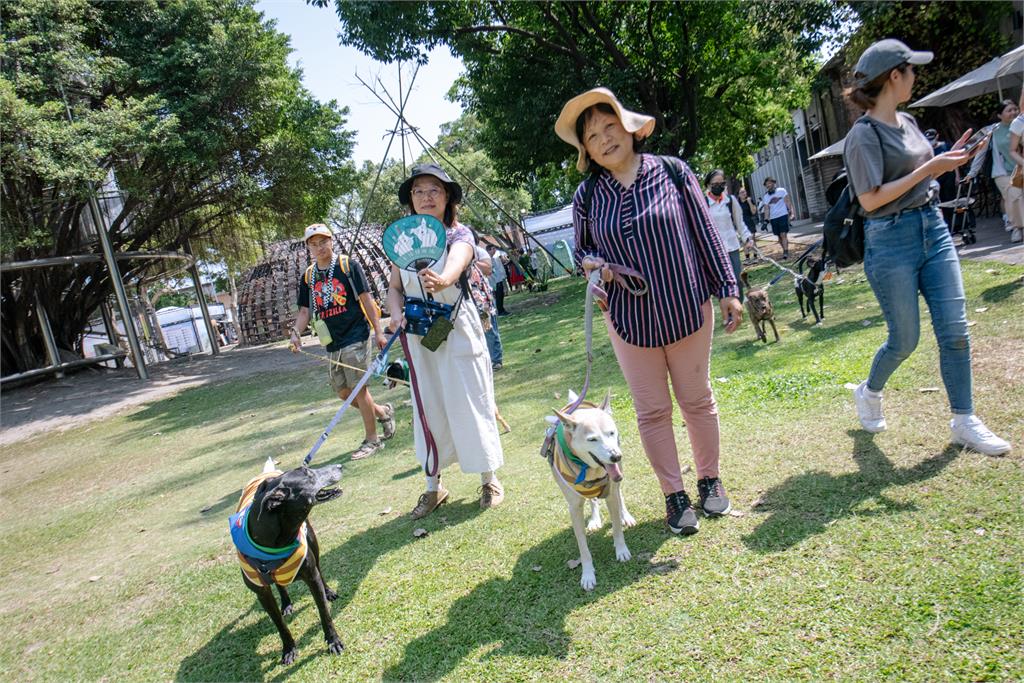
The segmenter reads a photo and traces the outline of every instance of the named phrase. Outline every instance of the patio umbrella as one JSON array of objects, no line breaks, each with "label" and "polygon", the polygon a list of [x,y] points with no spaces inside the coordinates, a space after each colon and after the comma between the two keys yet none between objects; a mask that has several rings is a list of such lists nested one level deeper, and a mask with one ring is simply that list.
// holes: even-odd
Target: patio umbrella
[{"label": "patio umbrella", "polygon": [[[1014,57],[1015,53],[1020,53],[1019,49],[992,60],[909,105],[911,107],[943,106],[981,95],[998,92],[1008,88],[1019,88],[1022,84],[1021,55]],[[1006,70],[1004,74],[999,73],[1001,67]],[[1014,63],[1019,66],[1014,69]]]},{"label": "patio umbrella", "polygon": [[842,155],[845,141],[845,137],[809,157],[809,160],[817,159],[832,156],[837,156]]},{"label": "patio umbrella", "polygon": [[1000,64],[995,75],[1000,78],[1014,74],[1019,78],[1022,71],[1024,71],[1024,44],[1004,55],[1000,59]]}]

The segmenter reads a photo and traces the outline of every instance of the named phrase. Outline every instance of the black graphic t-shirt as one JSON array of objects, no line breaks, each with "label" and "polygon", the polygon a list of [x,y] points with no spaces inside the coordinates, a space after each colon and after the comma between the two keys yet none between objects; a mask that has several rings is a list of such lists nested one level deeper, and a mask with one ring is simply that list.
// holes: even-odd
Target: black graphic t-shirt
[{"label": "black graphic t-shirt", "polygon": [[325,348],[329,351],[335,351],[345,346],[364,341],[369,337],[370,330],[359,303],[358,295],[369,292],[368,282],[361,265],[353,259],[348,260],[348,273],[344,274],[336,256],[331,278],[331,267],[322,270],[315,264],[311,272],[312,302],[311,308],[311,287],[306,281],[305,272],[300,280],[297,301],[297,306],[310,308],[311,316],[310,327],[314,317],[325,321],[331,334],[332,343]]}]

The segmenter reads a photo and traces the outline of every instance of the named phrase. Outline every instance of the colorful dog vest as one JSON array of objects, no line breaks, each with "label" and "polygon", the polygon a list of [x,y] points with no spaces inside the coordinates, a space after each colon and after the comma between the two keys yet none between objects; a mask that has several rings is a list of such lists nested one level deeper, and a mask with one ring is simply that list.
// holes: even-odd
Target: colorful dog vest
[{"label": "colorful dog vest", "polygon": [[564,428],[562,423],[558,423],[555,429],[555,444],[551,452],[551,460],[556,470],[565,482],[585,498],[607,498],[610,479],[604,468],[598,468],[602,474],[594,479],[587,479],[588,470],[593,469],[574,455],[564,436]]},{"label": "colorful dog vest", "polygon": [[263,472],[254,478],[245,486],[235,514],[230,517],[229,526],[232,539],[243,574],[254,584],[265,587],[275,583],[280,586],[286,586],[293,582],[305,559],[308,547],[307,542],[307,527],[305,521],[301,526],[294,543],[284,548],[269,548],[256,544],[248,534],[247,519],[255,494],[260,484],[267,479],[282,475],[281,471]]}]

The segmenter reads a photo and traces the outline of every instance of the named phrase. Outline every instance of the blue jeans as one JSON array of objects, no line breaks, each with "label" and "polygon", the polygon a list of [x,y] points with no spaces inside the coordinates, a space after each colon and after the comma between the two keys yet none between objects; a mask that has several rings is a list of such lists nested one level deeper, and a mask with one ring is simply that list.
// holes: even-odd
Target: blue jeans
[{"label": "blue jeans", "polygon": [[497,315],[491,314],[491,329],[485,332],[485,336],[492,364],[501,364],[503,361],[503,350],[498,327],[498,319]]},{"label": "blue jeans", "polygon": [[927,205],[884,217],[867,219],[865,223],[865,274],[878,300],[888,327],[888,337],[876,353],[867,382],[868,389],[880,391],[894,371],[916,348],[920,334],[919,291],[928,305],[939,351],[941,376],[954,414],[972,414],[972,372],[964,293],[958,256],[939,209]]}]

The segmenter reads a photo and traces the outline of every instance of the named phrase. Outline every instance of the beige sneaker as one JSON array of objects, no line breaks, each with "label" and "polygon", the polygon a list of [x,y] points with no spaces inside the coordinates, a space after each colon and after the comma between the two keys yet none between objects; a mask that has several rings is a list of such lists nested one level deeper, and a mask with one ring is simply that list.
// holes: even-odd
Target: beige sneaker
[{"label": "beige sneaker", "polygon": [[438,490],[425,492],[420,496],[416,505],[410,514],[413,519],[420,519],[428,515],[432,512],[440,505],[446,502],[450,492],[445,488],[443,484],[439,484]]},{"label": "beige sneaker", "polygon": [[480,489],[481,494],[480,499],[480,507],[484,509],[496,507],[502,503],[504,498],[504,491],[502,486],[497,482],[490,482],[492,483],[483,484]]}]

